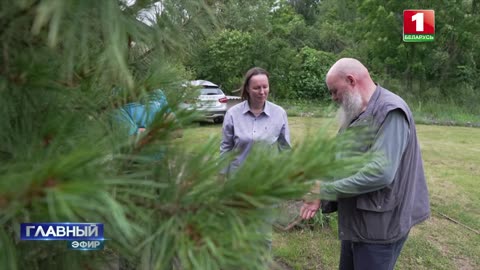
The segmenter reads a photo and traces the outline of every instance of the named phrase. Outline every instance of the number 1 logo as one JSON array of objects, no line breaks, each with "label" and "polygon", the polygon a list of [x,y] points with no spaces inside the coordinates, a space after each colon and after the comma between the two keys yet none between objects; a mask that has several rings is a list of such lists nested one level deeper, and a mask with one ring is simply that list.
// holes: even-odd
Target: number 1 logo
[{"label": "number 1 logo", "polygon": [[435,29],[435,23],[434,10],[404,10],[403,17],[403,42],[429,42],[434,41]]}]

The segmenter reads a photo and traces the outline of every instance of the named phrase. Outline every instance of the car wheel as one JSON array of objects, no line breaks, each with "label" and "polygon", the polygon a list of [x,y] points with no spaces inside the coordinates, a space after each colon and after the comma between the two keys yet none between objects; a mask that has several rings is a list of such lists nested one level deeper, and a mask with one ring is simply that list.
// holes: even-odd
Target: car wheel
[{"label": "car wheel", "polygon": [[216,124],[220,123],[223,123],[223,117],[216,117],[213,119],[214,123],[218,123]]}]

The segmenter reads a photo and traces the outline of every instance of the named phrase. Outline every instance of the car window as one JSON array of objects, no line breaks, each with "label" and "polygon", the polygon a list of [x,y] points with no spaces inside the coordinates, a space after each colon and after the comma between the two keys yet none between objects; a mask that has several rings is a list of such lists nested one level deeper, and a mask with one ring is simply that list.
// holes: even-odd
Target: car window
[{"label": "car window", "polygon": [[201,89],[201,95],[223,95],[223,93],[221,89],[217,88],[203,88],[205,89]]}]

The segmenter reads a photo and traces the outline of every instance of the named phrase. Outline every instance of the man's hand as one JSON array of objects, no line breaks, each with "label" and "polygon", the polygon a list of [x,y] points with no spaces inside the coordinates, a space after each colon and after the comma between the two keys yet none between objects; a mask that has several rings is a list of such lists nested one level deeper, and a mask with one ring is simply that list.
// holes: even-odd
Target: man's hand
[{"label": "man's hand", "polygon": [[309,219],[313,217],[316,213],[320,207],[320,201],[318,198],[317,200],[309,201],[305,201],[300,211],[300,216],[304,219]]}]

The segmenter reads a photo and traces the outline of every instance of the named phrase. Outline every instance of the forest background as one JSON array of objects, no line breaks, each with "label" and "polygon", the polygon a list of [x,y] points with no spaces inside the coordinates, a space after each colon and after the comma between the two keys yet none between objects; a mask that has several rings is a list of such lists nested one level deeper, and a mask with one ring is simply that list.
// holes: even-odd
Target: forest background
[{"label": "forest background", "polygon": [[[300,103],[328,102],[330,98],[324,80],[326,71],[339,57],[355,57],[368,67],[375,81],[403,97],[417,113],[417,119],[427,123],[474,123],[479,121],[479,76],[480,46],[478,42],[480,25],[478,1],[351,1],[347,0],[331,1],[306,0],[280,1],[228,1],[208,1],[218,22],[218,27],[209,35],[197,39],[191,54],[181,62],[196,78],[208,79],[222,85],[227,92],[231,92],[239,87],[243,73],[251,66],[265,67],[270,73],[274,99]],[[433,9],[435,13],[435,42],[407,43],[402,41],[403,13],[405,9]]]}]

